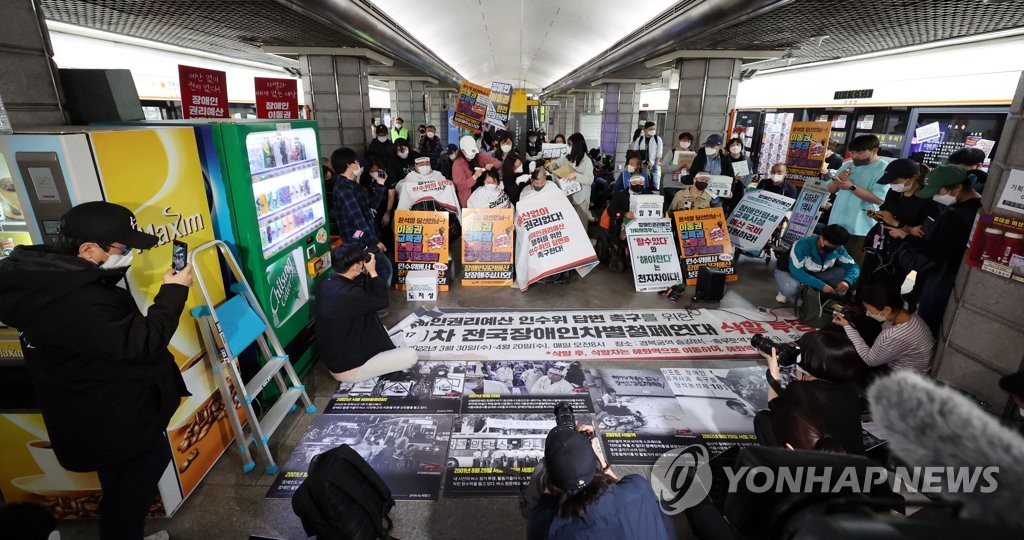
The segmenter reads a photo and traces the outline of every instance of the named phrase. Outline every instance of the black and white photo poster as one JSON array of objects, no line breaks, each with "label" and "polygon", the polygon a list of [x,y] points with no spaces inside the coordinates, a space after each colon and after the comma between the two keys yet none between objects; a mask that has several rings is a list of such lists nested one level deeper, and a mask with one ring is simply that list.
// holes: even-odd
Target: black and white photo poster
[{"label": "black and white photo poster", "polygon": [[360,383],[342,383],[326,408],[325,414],[360,413],[383,413],[402,414],[425,413],[458,413],[464,390],[466,362],[439,362],[425,361],[419,362],[409,369],[376,377]]},{"label": "black and white photo poster", "polygon": [[586,384],[585,375],[580,361],[495,361],[479,362],[471,361],[466,363],[466,392],[463,398],[462,412],[466,414],[483,413],[524,413],[528,412],[549,413],[553,411],[556,404],[563,401],[572,406],[575,411],[584,412],[592,411],[590,396]]}]

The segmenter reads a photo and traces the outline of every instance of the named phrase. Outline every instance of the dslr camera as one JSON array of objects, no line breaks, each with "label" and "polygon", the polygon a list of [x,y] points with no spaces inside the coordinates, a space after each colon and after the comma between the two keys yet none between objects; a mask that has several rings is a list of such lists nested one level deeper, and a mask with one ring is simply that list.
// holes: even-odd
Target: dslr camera
[{"label": "dslr camera", "polygon": [[795,364],[800,354],[800,349],[795,344],[789,343],[775,342],[765,334],[754,334],[751,338],[751,346],[756,350],[767,355],[771,355],[772,350],[775,349],[778,362],[780,366],[789,366]]},{"label": "dslr camera", "polygon": [[554,413],[557,427],[567,427],[576,431],[577,425],[573,409],[567,402],[562,401],[555,404]]}]

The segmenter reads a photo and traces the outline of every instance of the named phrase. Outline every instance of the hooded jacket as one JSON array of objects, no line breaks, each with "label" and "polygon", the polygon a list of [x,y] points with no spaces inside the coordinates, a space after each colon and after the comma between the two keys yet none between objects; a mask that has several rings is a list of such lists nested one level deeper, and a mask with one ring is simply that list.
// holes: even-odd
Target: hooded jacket
[{"label": "hooded jacket", "polygon": [[18,330],[27,368],[56,457],[65,469],[80,472],[103,470],[147,452],[164,432],[182,397],[190,395],[168,346],[188,297],[188,287],[164,283],[145,317],[128,291],[115,285],[124,278],[126,270],[104,270],[81,258],[52,251],[48,246],[19,246],[5,259],[0,261],[0,320]]}]

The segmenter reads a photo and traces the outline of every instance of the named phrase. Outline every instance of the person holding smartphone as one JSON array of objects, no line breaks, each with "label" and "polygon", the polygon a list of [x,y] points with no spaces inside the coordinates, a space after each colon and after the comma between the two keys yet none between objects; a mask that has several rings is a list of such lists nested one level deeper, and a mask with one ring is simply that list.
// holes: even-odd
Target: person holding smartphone
[{"label": "person holding smartphone", "polygon": [[371,185],[372,194],[359,186],[358,181],[363,172],[363,168],[358,159],[355,151],[349,148],[341,148],[332,152],[331,159],[332,165],[338,176],[334,189],[335,211],[334,219],[342,240],[345,244],[359,241],[366,245],[375,255],[376,270],[385,284],[389,287],[391,282],[393,267],[391,262],[386,255],[387,246],[382,242],[373,211],[384,203],[388,194],[387,177],[376,176]]}]

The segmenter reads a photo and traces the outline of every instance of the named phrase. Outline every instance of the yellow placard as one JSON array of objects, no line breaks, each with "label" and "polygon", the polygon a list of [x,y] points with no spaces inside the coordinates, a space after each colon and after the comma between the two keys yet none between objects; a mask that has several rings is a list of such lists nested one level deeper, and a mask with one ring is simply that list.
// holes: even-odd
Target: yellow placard
[{"label": "yellow placard", "polygon": [[448,221],[450,212],[396,211],[394,220],[395,234],[395,282],[398,290],[405,290],[405,277],[411,270],[436,270],[438,274],[438,291],[447,291],[452,273],[449,263],[449,232]]},{"label": "yellow placard", "polygon": [[513,281],[514,253],[514,211],[510,209],[496,209],[468,208],[462,210],[462,236],[463,248],[461,282],[462,286],[491,286],[510,287]]}]

